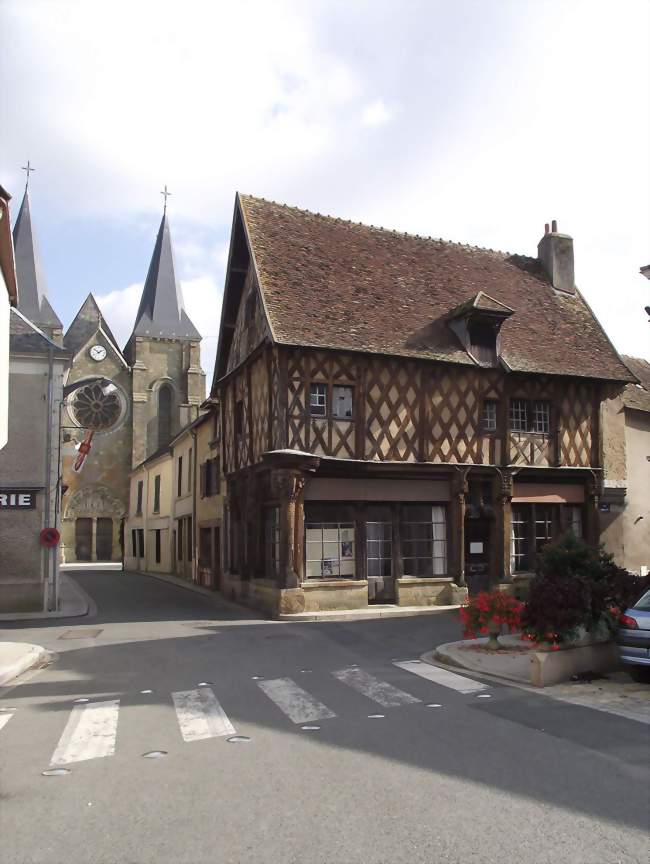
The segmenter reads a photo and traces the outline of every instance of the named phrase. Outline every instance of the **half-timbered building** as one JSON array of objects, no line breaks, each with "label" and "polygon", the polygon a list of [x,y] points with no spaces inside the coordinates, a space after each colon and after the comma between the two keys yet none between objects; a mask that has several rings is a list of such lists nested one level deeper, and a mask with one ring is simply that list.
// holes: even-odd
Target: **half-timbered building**
[{"label": "half-timbered building", "polygon": [[632,378],[573,282],[573,240],[547,225],[536,259],[360,225],[238,194],[235,209],[212,394],[220,402],[222,463],[227,485],[223,591],[277,613],[363,607],[370,603],[425,605],[458,602],[469,588],[501,583],[508,590],[532,571],[536,552],[557,533],[571,529],[597,542],[601,459],[599,413],[602,400]]}]

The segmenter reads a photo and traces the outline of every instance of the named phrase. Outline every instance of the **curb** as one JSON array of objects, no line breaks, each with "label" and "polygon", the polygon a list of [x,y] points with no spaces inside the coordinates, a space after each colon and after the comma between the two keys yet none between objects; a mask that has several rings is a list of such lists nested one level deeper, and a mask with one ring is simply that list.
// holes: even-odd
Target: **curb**
[{"label": "curb", "polygon": [[254,613],[259,612],[260,616],[264,617],[265,613],[260,610],[253,609],[242,604],[239,604],[223,596],[221,592],[188,582],[170,574],[136,570],[124,570],[124,575],[134,574],[159,581],[191,592],[199,595],[212,602],[213,605],[230,607],[235,611],[248,613],[248,617],[252,618],[257,617]]},{"label": "curb", "polygon": [[83,611],[71,611],[64,609],[54,611],[40,612],[6,613],[0,614],[0,623],[7,622],[22,621],[27,622],[31,621],[57,619],[74,618],[87,616],[94,617],[97,613],[97,607],[92,599],[70,575],[61,573],[61,582],[59,588],[60,595],[65,584],[65,591],[76,596],[79,601],[79,608]]},{"label": "curb", "polygon": [[[14,661],[4,665],[0,665],[0,687],[4,686],[17,677],[34,666],[43,661],[49,656],[49,652],[41,646],[25,643],[25,652]],[[21,643],[4,643],[7,644],[23,644]]]},{"label": "curb", "polygon": [[282,613],[276,616],[276,620],[287,622],[333,622],[356,621],[427,616],[452,611],[459,609],[460,605],[450,605],[448,606],[439,606],[408,608],[403,608],[363,611],[349,611],[341,610],[325,611],[309,613]]}]

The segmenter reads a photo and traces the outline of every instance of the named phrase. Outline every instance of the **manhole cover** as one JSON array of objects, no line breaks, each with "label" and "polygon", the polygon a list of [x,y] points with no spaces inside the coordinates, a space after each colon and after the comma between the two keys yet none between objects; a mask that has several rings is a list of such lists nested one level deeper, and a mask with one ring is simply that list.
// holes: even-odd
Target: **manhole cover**
[{"label": "manhole cover", "polygon": [[58,639],[85,639],[96,638],[103,630],[103,628],[74,628],[63,633]]}]

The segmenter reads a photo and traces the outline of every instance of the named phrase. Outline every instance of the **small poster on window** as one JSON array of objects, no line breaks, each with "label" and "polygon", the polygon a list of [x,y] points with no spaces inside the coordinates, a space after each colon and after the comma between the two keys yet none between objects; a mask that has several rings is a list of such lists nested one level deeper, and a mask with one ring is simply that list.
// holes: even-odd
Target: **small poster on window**
[{"label": "small poster on window", "polygon": [[341,541],[341,558],[353,558],[353,541]]},{"label": "small poster on window", "polygon": [[333,564],[332,559],[323,559],[321,569],[323,576],[329,576],[333,575]]}]

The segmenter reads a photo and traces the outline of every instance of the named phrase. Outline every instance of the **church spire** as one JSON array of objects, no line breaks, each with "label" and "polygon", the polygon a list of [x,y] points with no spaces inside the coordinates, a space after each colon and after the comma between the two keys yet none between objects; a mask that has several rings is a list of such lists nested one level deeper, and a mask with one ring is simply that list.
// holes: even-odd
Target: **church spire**
[{"label": "church spire", "polygon": [[143,291],[132,335],[159,338],[167,338],[187,340],[200,340],[201,336],[185,312],[181,287],[177,279],[173,248],[165,201],[165,207]]},{"label": "church spire", "polygon": [[47,330],[62,330],[62,324],[49,302],[35,236],[32,225],[28,187],[26,186],[24,195],[13,231],[13,238],[15,254],[18,295],[18,309],[33,323]]}]

